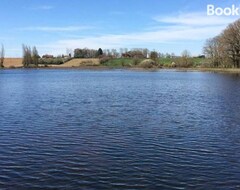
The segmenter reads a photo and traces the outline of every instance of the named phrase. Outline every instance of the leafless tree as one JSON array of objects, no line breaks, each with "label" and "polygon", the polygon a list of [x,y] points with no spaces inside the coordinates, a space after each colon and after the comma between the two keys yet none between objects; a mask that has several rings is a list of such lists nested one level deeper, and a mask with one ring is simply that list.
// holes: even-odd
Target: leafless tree
[{"label": "leafless tree", "polygon": [[150,55],[150,59],[155,60],[153,61],[157,62],[159,57],[158,55],[158,52],[154,51],[151,51]]},{"label": "leafless tree", "polygon": [[216,67],[218,67],[223,64],[223,60],[224,54],[223,49],[221,36],[218,36],[207,40],[203,50],[205,55],[209,58],[210,58],[211,62],[211,66]]},{"label": "leafless tree", "polygon": [[38,52],[35,46],[32,48],[29,46],[27,46],[23,44],[22,46],[23,50],[23,60],[22,62],[23,66],[27,68],[31,66],[38,66],[38,61],[39,57]]},{"label": "leafless tree", "polygon": [[227,54],[233,65],[233,67],[235,67],[239,68],[240,66],[240,20],[237,20],[237,21],[231,24],[223,31],[222,36],[222,43],[224,46],[224,50]]},{"label": "leafless tree", "polygon": [[205,55],[209,58],[210,58],[213,65],[213,66],[218,67],[234,67],[239,68],[240,66],[240,19],[233,23],[228,26],[221,34],[211,39],[207,40],[203,50]]},{"label": "leafless tree", "polygon": [[146,48],[143,49],[143,54],[145,58],[148,58],[149,57],[149,53],[150,51]]},{"label": "leafless tree", "polygon": [[67,48],[66,51],[67,56],[72,57],[73,53],[73,50],[69,48]]},{"label": "leafless tree", "polygon": [[0,68],[3,68],[4,66],[5,50],[3,45],[2,43],[0,54]]},{"label": "leafless tree", "polygon": [[33,65],[38,66],[39,55],[36,47],[34,46],[32,50],[32,64],[35,64]]},{"label": "leafless tree", "polygon": [[176,58],[177,65],[181,67],[188,67],[192,66],[193,62],[192,64],[191,55],[191,54],[188,50],[184,50],[182,53],[181,57],[180,58]]}]

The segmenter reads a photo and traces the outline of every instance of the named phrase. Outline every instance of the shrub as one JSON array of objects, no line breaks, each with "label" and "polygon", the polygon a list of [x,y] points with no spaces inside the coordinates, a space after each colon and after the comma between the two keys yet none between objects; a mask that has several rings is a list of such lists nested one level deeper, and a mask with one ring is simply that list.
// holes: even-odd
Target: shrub
[{"label": "shrub", "polygon": [[158,53],[159,52],[153,51],[150,53],[150,59],[154,60],[156,63],[158,59],[159,58]]},{"label": "shrub", "polygon": [[46,65],[59,65],[64,63],[65,62],[69,60],[70,59],[56,58],[43,58],[39,59],[39,64]]},{"label": "shrub", "polygon": [[124,62],[123,66],[126,67],[132,67],[132,64],[127,62]]},{"label": "shrub", "polygon": [[89,66],[96,66],[96,64],[91,60],[85,60],[87,61],[83,61],[80,65]]},{"label": "shrub", "polygon": [[52,60],[54,62],[51,64],[58,65],[63,64],[64,63],[62,58],[56,58]]},{"label": "shrub", "polygon": [[145,68],[152,68],[156,66],[156,63],[152,60],[150,59],[146,59],[142,61],[139,65],[140,67]]},{"label": "shrub", "polygon": [[125,60],[123,59],[121,59],[121,66],[123,66],[124,68],[125,64]]},{"label": "shrub", "polygon": [[100,64],[104,64],[111,60],[113,58],[106,56],[101,58],[100,59]]},{"label": "shrub", "polygon": [[186,68],[193,67],[194,64],[193,59],[194,58],[190,58],[180,57],[179,58],[175,58],[173,61],[174,64],[171,64],[171,67],[181,67]]},{"label": "shrub", "polygon": [[141,61],[139,58],[134,58],[133,61],[133,65],[137,65],[142,62]]}]

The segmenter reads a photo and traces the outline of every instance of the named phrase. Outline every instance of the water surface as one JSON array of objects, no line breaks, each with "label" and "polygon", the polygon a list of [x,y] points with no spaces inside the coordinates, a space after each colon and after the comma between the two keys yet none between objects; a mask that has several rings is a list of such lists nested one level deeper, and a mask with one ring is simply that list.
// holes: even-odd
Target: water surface
[{"label": "water surface", "polygon": [[50,70],[0,70],[0,189],[137,189],[240,189],[240,77],[235,75],[205,73],[199,72],[138,72],[117,70],[113,71]]}]

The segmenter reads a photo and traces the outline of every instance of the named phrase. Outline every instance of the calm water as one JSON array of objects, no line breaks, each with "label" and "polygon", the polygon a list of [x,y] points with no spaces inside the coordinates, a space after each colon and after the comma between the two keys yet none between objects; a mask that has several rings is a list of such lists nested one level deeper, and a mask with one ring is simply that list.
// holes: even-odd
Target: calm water
[{"label": "calm water", "polygon": [[240,77],[235,75],[188,72],[166,72],[97,71],[63,70],[1,70],[0,75],[0,189],[136,189],[240,189]]}]

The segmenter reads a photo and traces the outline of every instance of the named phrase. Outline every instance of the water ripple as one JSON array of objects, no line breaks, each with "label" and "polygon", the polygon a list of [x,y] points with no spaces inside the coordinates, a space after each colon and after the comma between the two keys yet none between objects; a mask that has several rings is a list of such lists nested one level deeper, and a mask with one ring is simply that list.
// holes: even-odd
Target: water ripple
[{"label": "water ripple", "polygon": [[240,114],[240,99],[238,98],[240,89],[240,79],[229,75],[202,73],[160,72],[99,71],[47,70],[0,70],[0,77],[0,172],[0,189],[118,189],[240,189],[240,139]]}]

